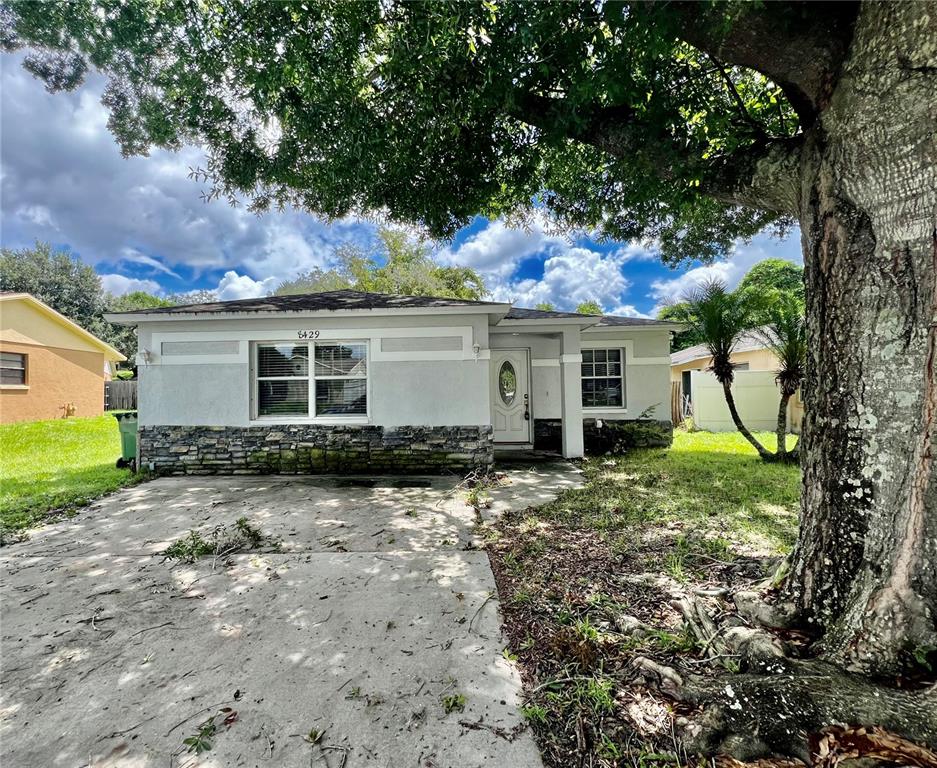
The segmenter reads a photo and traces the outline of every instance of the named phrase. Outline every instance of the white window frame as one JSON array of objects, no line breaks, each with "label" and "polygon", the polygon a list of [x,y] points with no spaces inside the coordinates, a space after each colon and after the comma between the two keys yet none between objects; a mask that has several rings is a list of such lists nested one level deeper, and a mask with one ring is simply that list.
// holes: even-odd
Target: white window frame
[{"label": "white window frame", "polygon": [[[256,341],[251,343],[251,364],[250,368],[252,421],[265,424],[276,423],[284,424],[295,423],[370,423],[372,402],[371,373],[371,353],[369,339],[353,338],[349,339],[287,340]],[[363,379],[366,383],[366,412],[362,414],[332,414],[316,415],[315,410],[315,380],[340,380],[342,379]],[[261,380],[266,381],[307,381],[308,393],[308,411],[306,415],[287,415],[283,414],[259,415],[259,384]],[[365,374],[349,376],[327,376],[315,374],[315,344],[326,346],[353,345],[365,346]],[[259,377],[259,348],[270,346],[290,346],[294,347],[306,345],[308,350],[308,369],[306,376]]]},{"label": "white window frame", "polygon": [[[582,346],[582,352],[609,351],[618,351],[620,355],[620,373],[622,401],[621,405],[582,406],[583,411],[594,412],[627,412],[628,399],[626,381],[627,383],[626,371],[627,351],[625,346],[608,345]],[[616,378],[612,376],[583,376],[580,368],[580,399],[583,400],[582,382],[588,379],[603,379]]]},{"label": "white window frame", "polygon": [[22,363],[21,367],[14,367],[3,365],[0,360],[0,368],[12,370],[22,370],[22,375],[23,381],[20,383],[0,383],[3,389],[29,389],[29,355],[25,353],[10,351],[3,351],[3,354],[10,355],[15,355],[21,358]]}]

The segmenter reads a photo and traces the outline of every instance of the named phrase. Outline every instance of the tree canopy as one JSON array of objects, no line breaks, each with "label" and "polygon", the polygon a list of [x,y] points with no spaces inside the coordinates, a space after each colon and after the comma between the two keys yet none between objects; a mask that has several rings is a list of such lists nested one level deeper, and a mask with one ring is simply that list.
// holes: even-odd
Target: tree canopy
[{"label": "tree canopy", "polygon": [[181,302],[171,297],[165,299],[140,291],[120,296],[111,295],[104,290],[100,278],[91,266],[82,262],[78,256],[67,249],[54,249],[51,244],[37,241],[32,248],[4,249],[0,253],[0,290],[29,293],[123,353],[128,359],[127,365],[133,367],[137,349],[137,338],[135,329],[106,322],[103,316],[105,312],[118,312],[177,304]]},{"label": "tree canopy", "polygon": [[[179,302],[166,298],[162,298],[142,291],[136,291],[120,296],[105,296],[106,312],[124,312],[170,306]],[[104,321],[104,332],[109,343],[121,351],[127,358],[126,366],[135,368],[138,348],[138,337],[134,327],[111,324]]]},{"label": "tree canopy", "polygon": [[296,294],[352,288],[363,291],[409,295],[443,296],[474,300],[481,300],[487,292],[482,278],[471,268],[440,265],[434,260],[430,248],[424,243],[415,240],[405,232],[384,227],[378,233],[380,247],[376,258],[361,246],[345,244],[336,249],[334,257],[337,266],[327,269],[316,268],[280,284],[274,292],[278,295]]},{"label": "tree canopy", "polygon": [[[791,44],[784,66],[800,44],[823,34],[834,48],[855,11],[849,2],[836,11],[797,4],[775,4],[757,14],[741,3],[659,3],[393,2],[163,3],[82,0],[65,4],[14,4],[4,17],[3,44],[8,51],[31,46],[24,65],[53,91],[78,87],[91,66],[109,75],[104,103],[110,112],[109,125],[126,155],[198,142],[208,151],[208,163],[199,173],[217,195],[249,199],[256,209],[288,203],[334,218],[356,211],[383,211],[396,220],[423,223],[434,235],[449,236],[477,214],[521,216],[541,205],[567,226],[598,228],[605,237],[659,237],[663,258],[671,263],[723,254],[735,238],[751,236],[769,224],[785,225],[792,211],[784,188],[755,185],[752,176],[760,159],[783,162],[813,108],[799,79],[823,74],[827,53],[817,57],[810,72],[772,78],[770,59],[762,68],[743,60],[752,22],[771,31],[772,47]],[[749,59],[766,57],[748,45]]]},{"label": "tree canopy", "polygon": [[105,297],[100,278],[91,266],[83,263],[78,257],[67,250],[54,250],[51,244],[37,241],[32,248],[11,249],[5,248],[0,251],[0,290],[29,293],[93,334],[103,335],[103,313]]},{"label": "tree canopy", "polygon": [[596,300],[583,301],[577,306],[575,311],[580,314],[593,315],[600,315],[604,313],[601,306]]}]

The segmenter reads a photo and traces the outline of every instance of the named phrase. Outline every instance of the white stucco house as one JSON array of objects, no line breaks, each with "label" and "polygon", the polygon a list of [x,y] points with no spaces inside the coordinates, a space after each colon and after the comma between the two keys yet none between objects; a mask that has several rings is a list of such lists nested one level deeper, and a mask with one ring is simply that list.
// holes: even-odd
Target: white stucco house
[{"label": "white stucco house", "polygon": [[367,471],[459,471],[491,464],[499,446],[557,450],[567,457],[582,457],[591,437],[614,422],[631,421],[649,409],[669,436],[670,334],[677,325],[653,320],[520,309],[505,303],[341,291],[180,306],[106,315],[108,321],[136,326],[139,338],[139,449],[141,466],[163,473]]}]

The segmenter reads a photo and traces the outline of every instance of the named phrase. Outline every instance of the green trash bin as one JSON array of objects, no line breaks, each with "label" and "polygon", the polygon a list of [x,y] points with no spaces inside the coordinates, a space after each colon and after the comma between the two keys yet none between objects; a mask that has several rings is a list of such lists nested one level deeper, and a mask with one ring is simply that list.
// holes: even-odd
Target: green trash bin
[{"label": "green trash bin", "polygon": [[117,420],[121,439],[121,458],[117,459],[116,467],[121,468],[129,467],[135,471],[136,467],[137,441],[137,426],[138,422],[136,410],[113,414]]}]

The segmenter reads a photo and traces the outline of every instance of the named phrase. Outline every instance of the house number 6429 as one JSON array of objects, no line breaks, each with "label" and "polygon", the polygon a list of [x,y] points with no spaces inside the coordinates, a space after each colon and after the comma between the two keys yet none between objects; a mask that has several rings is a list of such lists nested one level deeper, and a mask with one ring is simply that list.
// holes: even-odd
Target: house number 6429
[{"label": "house number 6429", "polygon": [[299,339],[318,339],[320,334],[320,330],[299,330],[297,333]]}]

